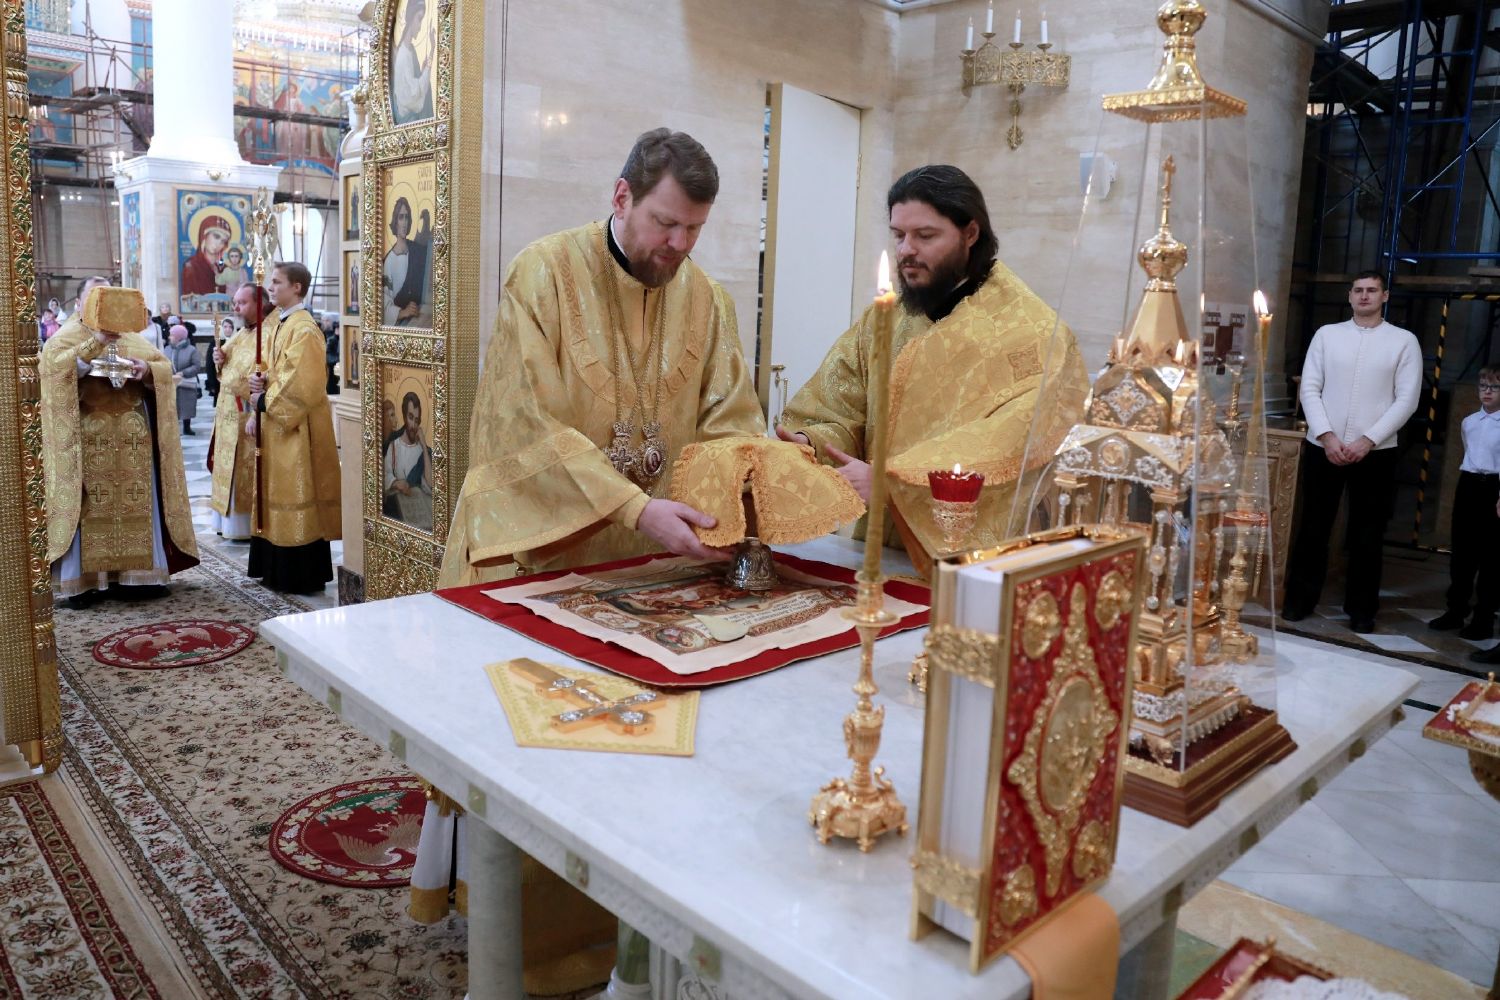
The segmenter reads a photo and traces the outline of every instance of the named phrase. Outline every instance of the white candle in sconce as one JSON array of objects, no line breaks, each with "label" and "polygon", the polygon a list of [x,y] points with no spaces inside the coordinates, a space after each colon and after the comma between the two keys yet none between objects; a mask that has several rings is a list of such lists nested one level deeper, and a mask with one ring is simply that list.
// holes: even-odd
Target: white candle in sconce
[{"label": "white candle in sconce", "polygon": [[1013,44],[1020,44],[1022,39],[1022,23],[1020,11],[1018,9],[1014,23],[1013,40]]},{"label": "white candle in sconce", "polygon": [[965,48],[965,50],[974,50],[974,24],[972,16],[968,21]]},{"label": "white candle in sconce", "polygon": [[986,23],[985,32],[992,34],[994,31],[994,19],[993,0],[990,1],[987,7]]},{"label": "white candle in sconce", "polygon": [[1042,45],[1049,45],[1048,24],[1045,10],[1043,10],[1042,15],[1040,29],[1040,40]]}]

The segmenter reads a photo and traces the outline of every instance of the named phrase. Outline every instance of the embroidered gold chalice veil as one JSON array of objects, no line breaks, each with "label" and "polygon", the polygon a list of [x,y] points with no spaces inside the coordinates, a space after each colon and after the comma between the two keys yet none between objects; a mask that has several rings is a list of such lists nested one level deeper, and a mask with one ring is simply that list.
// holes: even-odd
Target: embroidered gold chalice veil
[{"label": "embroidered gold chalice veil", "polygon": [[671,498],[716,517],[715,528],[694,530],[705,545],[724,546],[737,544],[747,537],[746,484],[755,521],[754,536],[769,544],[793,544],[819,537],[859,518],[866,508],[856,492],[834,469],[817,464],[810,447],[766,438],[730,438],[692,444],[684,448],[673,470]]}]

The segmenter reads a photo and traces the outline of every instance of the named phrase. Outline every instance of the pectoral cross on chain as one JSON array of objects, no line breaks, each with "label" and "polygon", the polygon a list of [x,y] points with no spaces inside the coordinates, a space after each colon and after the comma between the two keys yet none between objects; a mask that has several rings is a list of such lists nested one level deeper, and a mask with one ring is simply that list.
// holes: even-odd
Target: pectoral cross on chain
[{"label": "pectoral cross on chain", "polygon": [[663,703],[665,697],[661,692],[645,690],[621,699],[611,700],[598,693],[589,681],[565,677],[545,665],[525,658],[512,661],[517,672],[535,684],[535,690],[548,698],[565,700],[579,706],[552,717],[550,721],[553,728],[561,732],[570,732],[602,723],[615,732],[625,735],[644,735],[653,731],[656,718],[645,708]]}]

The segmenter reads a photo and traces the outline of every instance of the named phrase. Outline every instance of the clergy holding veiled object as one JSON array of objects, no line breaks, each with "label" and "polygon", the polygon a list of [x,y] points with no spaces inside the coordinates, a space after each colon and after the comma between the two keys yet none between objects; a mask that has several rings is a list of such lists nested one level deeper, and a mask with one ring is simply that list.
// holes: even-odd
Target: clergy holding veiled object
[{"label": "clergy holding veiled object", "polygon": [[274,341],[280,317],[274,313],[268,292],[258,286],[246,284],[236,290],[232,305],[243,322],[242,328],[216,347],[211,358],[219,371],[220,391],[216,401],[214,429],[210,447],[211,495],[215,531],[223,537],[235,541],[250,541],[256,489],[253,435],[245,433],[250,415],[250,377],[254,373],[257,317],[262,321],[261,337],[263,346]]},{"label": "clergy holding veiled object", "polygon": [[[161,596],[170,575],[198,564],[198,554],[186,489],[171,362],[135,332],[150,325],[149,313],[139,290],[108,287],[103,278],[87,281],[80,308],[49,342],[39,365],[49,552],[54,587],[77,608],[93,602],[106,587],[119,586],[127,597]],[[101,360],[103,374],[92,374]]]},{"label": "clergy holding veiled object", "polygon": [[[1034,466],[1046,461],[1081,414],[1089,383],[1074,336],[1045,303],[996,257],[998,245],[981,191],[964,172],[950,165],[929,165],[905,173],[888,192],[890,227],[895,240],[902,311],[892,335],[888,433],[887,484],[898,530],[913,561],[922,568],[945,546],[929,504],[928,472],[959,467],[985,476],[977,523],[966,540],[970,548],[993,546],[1011,534],[1010,515],[1031,433]],[[868,503],[871,471],[865,457],[867,415],[873,391],[867,376],[877,312],[873,305],[834,344],[816,375],[788,404],[776,432],[780,437],[813,445],[819,458],[836,466]]]},{"label": "clergy holding veiled object", "polygon": [[585,565],[664,550],[696,558],[727,557],[727,552],[702,546],[691,529],[714,526],[712,517],[666,498],[673,464],[681,448],[696,441],[764,434],[765,423],[743,357],[732,301],[689,257],[718,191],[718,170],[702,146],[685,134],[658,128],[639,137],[615,186],[609,219],[542,238],[523,250],[510,265],[471,423],[471,460],[448,537],[440,585],[470,584],[510,574],[512,561],[529,570]]},{"label": "clergy holding veiled object", "polygon": [[270,336],[263,326],[261,338],[265,375],[253,373],[249,378],[251,414],[245,429],[253,441],[259,423],[261,450],[257,503],[262,516],[251,540],[248,573],[276,591],[305,594],[320,592],[333,577],[330,541],[341,539],[341,495],[339,463],[329,402],[326,392],[325,341],[321,329],[303,303],[312,279],[307,267],[295,261],[275,264],[270,283],[270,296],[280,315]]},{"label": "clergy holding veiled object", "polygon": [[[609,219],[545,237],[523,250],[510,265],[471,423],[471,460],[449,531],[440,586],[453,586],[500,578],[516,571],[589,565],[663,550],[699,559],[728,558],[728,552],[701,544],[693,528],[714,528],[715,518],[668,497],[674,462],[684,447],[698,441],[765,435],[765,423],[743,357],[732,301],[689,257],[718,193],[718,169],[698,141],[683,133],[657,128],[638,137],[615,184]],[[528,859],[525,877],[526,990],[551,995],[598,981],[586,971],[614,935],[614,918]],[[412,881],[412,917],[430,922],[446,914],[457,814],[439,795],[428,805]],[[643,953],[644,940],[624,929],[625,955]],[[644,969],[629,968],[630,982],[643,981]],[[461,873],[456,898],[465,898]]]}]

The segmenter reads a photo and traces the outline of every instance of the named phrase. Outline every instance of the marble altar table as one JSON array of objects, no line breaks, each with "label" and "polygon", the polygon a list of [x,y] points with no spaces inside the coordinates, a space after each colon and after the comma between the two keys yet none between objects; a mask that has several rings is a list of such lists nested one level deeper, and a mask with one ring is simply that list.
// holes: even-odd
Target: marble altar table
[{"label": "marble altar table", "polygon": [[[811,795],[830,777],[847,773],[840,721],[853,705],[858,648],[792,665],[761,677],[703,691],[695,755],[691,759],[517,748],[483,667],[521,655],[548,662],[573,660],[428,594],[276,618],[261,626],[286,675],[466,808],[470,817],[470,998],[520,998],[518,847],[567,878],[733,1000],[756,998],[1023,998],[1030,982],[1013,959],[1001,959],[976,976],[966,970],[966,944],[942,932],[910,942],[911,838],[886,837],[867,855],[848,842],[819,847],[805,815]],[[1126,809],[1116,866],[1100,894],[1120,915],[1122,938],[1121,996],[1164,996],[1177,909],[1394,725],[1417,678],[1377,656],[1357,655],[1301,639],[1278,635],[1278,710],[1299,749],[1254,776],[1197,825],[1185,829]],[[887,715],[879,758],[914,815],[922,736],[922,698],[904,679],[925,629],[883,639],[876,648],[876,678]],[[832,536],[788,549],[807,558],[858,566],[861,545]],[[893,552],[885,571],[910,570]]]}]

